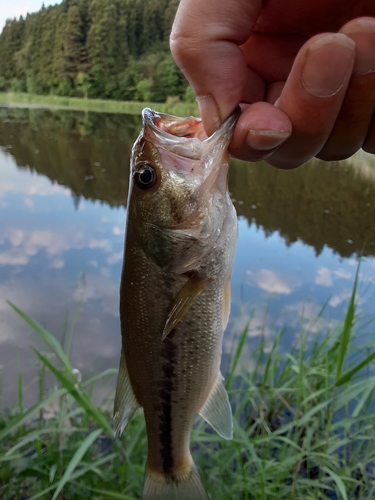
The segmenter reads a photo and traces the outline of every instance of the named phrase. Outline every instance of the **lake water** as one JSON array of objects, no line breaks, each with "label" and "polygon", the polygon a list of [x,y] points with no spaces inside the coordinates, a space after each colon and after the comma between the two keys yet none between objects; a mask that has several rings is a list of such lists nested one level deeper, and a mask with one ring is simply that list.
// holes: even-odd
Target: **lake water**
[{"label": "lake water", "polygon": [[[58,338],[75,323],[71,356],[73,365],[81,371],[84,379],[95,372],[118,365],[120,350],[118,295],[122,259],[130,149],[142,125],[137,116],[34,109],[14,109],[0,107],[0,359],[1,407],[8,407],[16,403],[17,377],[22,374],[26,404],[36,399],[37,364],[31,347],[45,348],[38,338],[5,301],[11,301],[39,322]],[[358,311],[362,319],[357,327],[359,335],[372,335],[375,325],[368,321],[375,317],[375,158],[362,153],[344,163],[330,164],[314,161],[294,171],[279,171],[263,163],[232,162],[229,185],[239,218],[239,240],[232,282],[232,313],[224,341],[224,362],[235,337],[251,318],[247,350],[254,349],[263,335],[269,348],[278,332],[285,327],[281,348],[287,351],[295,344],[302,326],[312,339],[338,324],[343,318],[350,296],[358,263],[358,256],[362,254],[359,282]],[[116,382],[112,379],[95,390],[97,399],[104,397]],[[80,309],[75,322],[74,315],[78,305]]]}]

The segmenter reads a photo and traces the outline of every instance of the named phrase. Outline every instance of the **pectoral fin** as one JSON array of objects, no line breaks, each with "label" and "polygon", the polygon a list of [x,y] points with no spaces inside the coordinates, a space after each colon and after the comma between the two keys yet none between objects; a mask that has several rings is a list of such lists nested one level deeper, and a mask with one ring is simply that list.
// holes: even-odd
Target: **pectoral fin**
[{"label": "pectoral fin", "polygon": [[222,318],[223,326],[223,332],[226,328],[228,323],[230,313],[231,303],[231,287],[230,278],[225,288],[223,302],[223,314]]},{"label": "pectoral fin", "polygon": [[177,294],[173,302],[171,310],[167,318],[165,326],[162,335],[162,340],[164,340],[173,329],[178,324],[188,311],[199,294],[205,289],[209,282],[202,280],[193,275],[189,280],[181,289]]},{"label": "pectoral fin", "polygon": [[220,372],[219,373],[217,379],[203,407],[199,412],[200,416],[202,416],[207,423],[209,423],[218,434],[225,439],[233,439],[233,431],[232,412],[227,392],[223,384],[223,378]]},{"label": "pectoral fin", "polygon": [[122,350],[121,355],[120,364],[116,388],[114,407],[114,413],[112,423],[114,437],[117,438],[121,435],[126,426],[132,418],[134,414],[139,407],[140,406],[134,394],[129,377],[123,350]]}]

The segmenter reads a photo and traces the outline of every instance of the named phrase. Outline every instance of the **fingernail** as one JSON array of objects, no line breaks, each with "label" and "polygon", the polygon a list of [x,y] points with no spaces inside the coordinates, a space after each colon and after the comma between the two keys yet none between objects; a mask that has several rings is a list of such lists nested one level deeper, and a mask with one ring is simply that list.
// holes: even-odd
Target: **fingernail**
[{"label": "fingernail", "polygon": [[251,148],[255,150],[264,151],[270,150],[282,144],[291,134],[287,132],[268,130],[250,130],[247,135],[246,140],[247,145]]},{"label": "fingernail", "polygon": [[351,22],[343,28],[343,32],[347,35],[355,42],[356,48],[356,57],[353,70],[353,74],[364,75],[375,71],[375,20],[367,18],[368,19],[358,19]]},{"label": "fingernail", "polygon": [[196,98],[198,105],[201,117],[207,134],[210,135],[216,131],[220,127],[221,123],[218,104],[212,95],[203,95]]},{"label": "fingernail", "polygon": [[355,57],[355,43],[349,38],[341,34],[331,34],[317,40],[308,48],[302,76],[302,83],[307,91],[314,96],[319,97],[330,97],[336,94],[350,77]]}]

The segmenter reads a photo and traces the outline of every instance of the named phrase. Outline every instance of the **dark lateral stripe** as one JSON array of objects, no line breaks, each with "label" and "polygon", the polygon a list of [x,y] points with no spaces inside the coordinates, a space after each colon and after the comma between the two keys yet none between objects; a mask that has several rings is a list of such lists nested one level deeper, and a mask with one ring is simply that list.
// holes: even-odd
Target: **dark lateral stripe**
[{"label": "dark lateral stripe", "polygon": [[174,464],[173,453],[172,430],[173,421],[172,420],[172,396],[174,385],[175,370],[174,365],[176,347],[173,342],[173,335],[163,341],[163,351],[162,355],[164,362],[162,366],[163,376],[162,380],[158,384],[160,389],[159,392],[161,403],[162,412],[159,418],[159,438],[161,447],[160,450],[163,468],[163,472],[167,474],[173,472]]}]

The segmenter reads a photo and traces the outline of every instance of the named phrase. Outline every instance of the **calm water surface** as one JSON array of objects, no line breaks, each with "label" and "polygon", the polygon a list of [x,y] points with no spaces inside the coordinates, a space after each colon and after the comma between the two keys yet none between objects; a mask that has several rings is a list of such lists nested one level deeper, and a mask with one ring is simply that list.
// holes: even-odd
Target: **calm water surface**
[{"label": "calm water surface", "polygon": [[[17,316],[5,301],[10,300],[60,338],[73,322],[75,309],[80,304],[80,311],[74,326],[72,362],[82,373],[84,379],[95,372],[118,365],[120,349],[118,294],[122,258],[130,149],[140,129],[140,118],[132,116],[49,110],[0,108],[0,359],[1,407],[15,405],[18,374],[22,374],[26,403],[36,399],[36,359],[31,347],[45,348],[31,330]],[[286,329],[281,348],[287,351],[295,343],[302,325],[312,337],[323,334],[342,320],[350,295],[360,252],[364,256],[361,264],[358,308],[361,314],[359,335],[371,335],[375,326],[368,321],[375,315],[375,158],[363,154],[345,163],[328,164],[316,161],[290,172],[276,170],[263,163],[255,164],[233,162],[230,173],[230,189],[239,217],[239,241],[232,283],[232,314],[224,342],[224,353],[230,352],[234,337],[252,316],[249,332],[248,351],[258,345],[263,335],[270,347],[279,330]],[[116,381],[112,380],[95,390],[98,400],[106,395]]]}]

